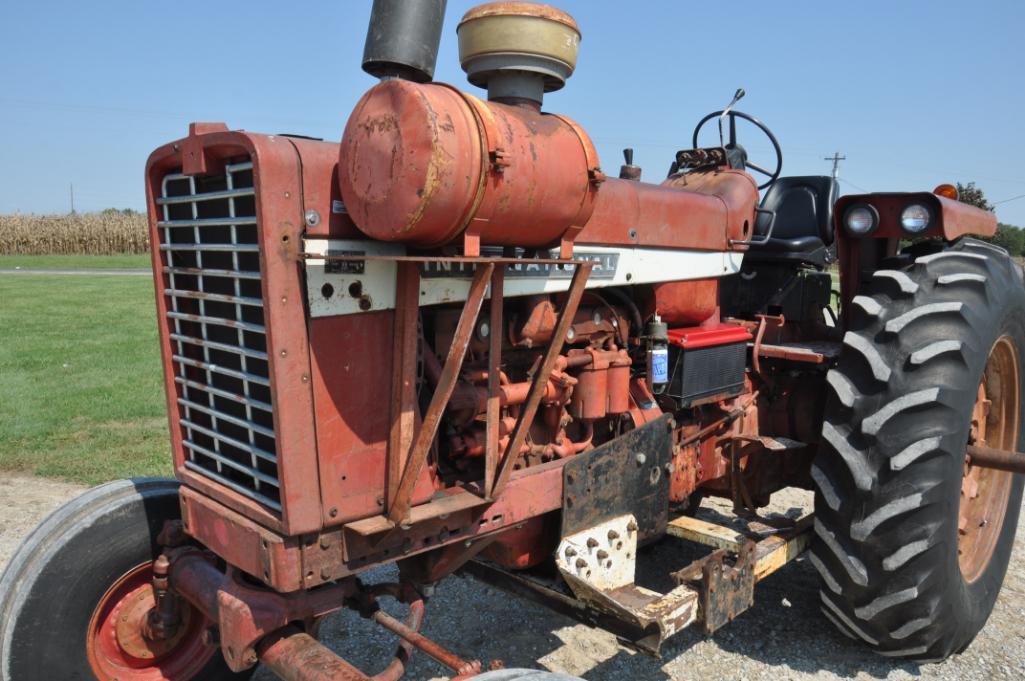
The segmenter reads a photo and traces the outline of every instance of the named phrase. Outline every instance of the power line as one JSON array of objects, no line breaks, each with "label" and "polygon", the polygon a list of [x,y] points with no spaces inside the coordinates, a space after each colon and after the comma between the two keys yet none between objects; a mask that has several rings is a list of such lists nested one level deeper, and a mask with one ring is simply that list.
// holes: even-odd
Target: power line
[{"label": "power line", "polygon": [[992,205],[997,205],[1025,198],[1025,193],[1020,195],[1016,196],[1006,199],[998,201],[992,203]]},{"label": "power line", "polygon": [[858,190],[864,193],[871,193],[871,191],[859,186],[852,182],[844,178],[837,177],[837,179],[842,182],[849,185]]}]

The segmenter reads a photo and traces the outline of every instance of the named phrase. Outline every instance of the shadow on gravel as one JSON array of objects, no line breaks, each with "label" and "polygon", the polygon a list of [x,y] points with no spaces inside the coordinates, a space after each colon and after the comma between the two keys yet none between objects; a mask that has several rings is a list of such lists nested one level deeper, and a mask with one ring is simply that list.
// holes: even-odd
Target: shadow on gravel
[{"label": "shadow on gravel", "polygon": [[[661,661],[617,645],[613,637],[466,577],[454,577],[442,582],[428,607],[423,632],[465,659],[480,658],[486,666],[491,660],[502,660],[506,667],[541,667],[576,674],[590,681],[654,680],[757,676],[769,666],[784,679],[794,675],[828,672],[838,676],[882,679],[899,670],[917,677],[920,673],[918,664],[881,657],[837,632],[819,611],[818,579],[813,567],[800,559],[758,585],[754,607],[712,637],[707,637],[696,627],[683,632],[665,644]],[[328,620],[322,632],[324,642],[365,672],[377,673],[390,657],[397,639],[373,627],[353,613],[345,612]],[[637,581],[652,587],[666,588],[657,578],[701,555],[684,543],[668,539],[642,551],[644,570]],[[406,679],[447,678],[446,670],[419,653],[415,654]],[[364,578],[367,583],[395,578],[393,566],[370,571]],[[403,608],[386,603],[386,610],[402,617]],[[273,677],[262,670],[256,681],[270,681]]]}]

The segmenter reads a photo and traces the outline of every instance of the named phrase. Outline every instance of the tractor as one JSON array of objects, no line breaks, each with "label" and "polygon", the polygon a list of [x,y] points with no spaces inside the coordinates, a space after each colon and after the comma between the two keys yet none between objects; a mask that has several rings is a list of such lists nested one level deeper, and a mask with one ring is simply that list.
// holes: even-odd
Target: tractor
[{"label": "tractor", "polygon": [[[26,539],[0,580],[0,680],[209,681],[247,678],[259,664],[286,680],[398,679],[414,652],[435,659],[457,678],[557,678],[542,672],[493,670],[420,634],[426,604],[440,580],[459,571],[613,633],[632,647],[657,655],[663,641],[693,624],[712,634],[753,605],[757,583],[802,554],[820,573],[822,614],[840,631],[885,656],[938,661],[967,648],[989,618],[1007,569],[1022,498],[1022,365],[1025,361],[1025,292],[1022,269],[1001,249],[976,238],[995,234],[995,215],[959,202],[956,189],[840,196],[832,176],[784,176],[782,148],[766,124],[730,105],[705,117],[660,181],[645,182],[628,149],[618,176],[607,174],[586,131],[569,117],[543,109],[544,94],[562,88],[576,67],[582,30],[568,13],[534,2],[493,2],[469,10],[457,25],[460,63],[478,94],[433,81],[445,0],[375,0],[362,65],[378,81],[358,100],[339,141],[231,130],[221,123],[192,123],[187,136],[155,149],[145,168],[156,304],[175,479],[129,479],[95,487],[56,511]],[[399,637],[399,649],[376,670],[361,670],[317,639],[323,617],[348,607]],[[712,549],[670,574],[672,587],[658,591],[636,580],[650,544],[686,540]],[[814,512],[789,519],[760,514],[774,493],[789,486],[814,491]],[[751,159],[737,130],[740,119],[763,133],[776,153],[772,163]],[[708,497],[729,499],[741,530],[694,517]],[[397,563],[397,581],[369,584],[364,572]],[[405,622],[381,609],[385,598],[409,605]]]}]

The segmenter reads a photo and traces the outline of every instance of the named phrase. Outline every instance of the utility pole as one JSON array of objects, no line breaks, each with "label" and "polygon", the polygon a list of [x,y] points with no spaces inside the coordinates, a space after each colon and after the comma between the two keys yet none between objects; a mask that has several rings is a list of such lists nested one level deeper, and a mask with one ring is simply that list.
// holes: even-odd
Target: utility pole
[{"label": "utility pole", "polygon": [[73,183],[69,184],[70,190],[70,209],[71,214],[75,214],[74,197]]},{"label": "utility pole", "polygon": [[839,152],[835,152],[832,157],[825,157],[824,160],[831,161],[833,162],[833,167],[832,174],[833,180],[838,179],[839,173],[839,161],[846,160],[846,156],[841,156]]}]

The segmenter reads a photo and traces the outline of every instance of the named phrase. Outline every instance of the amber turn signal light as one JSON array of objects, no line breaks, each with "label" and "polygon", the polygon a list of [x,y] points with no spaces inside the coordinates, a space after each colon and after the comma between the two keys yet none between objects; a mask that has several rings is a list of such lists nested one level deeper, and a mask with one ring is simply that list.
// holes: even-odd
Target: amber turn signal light
[{"label": "amber turn signal light", "polygon": [[959,196],[957,188],[953,185],[944,183],[937,186],[932,193],[936,195],[945,197],[954,200],[958,200]]}]

